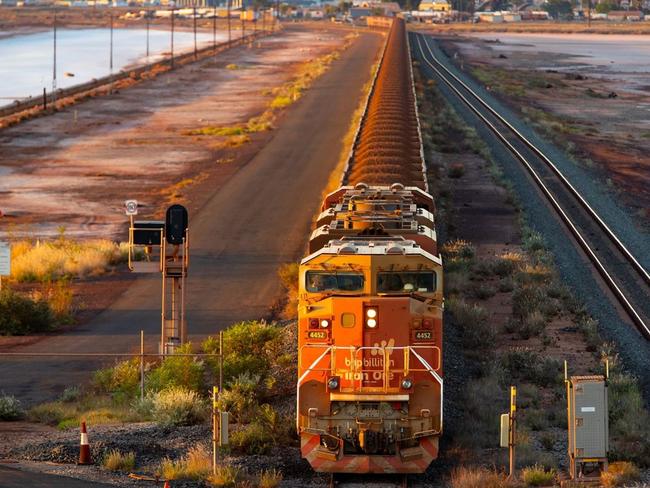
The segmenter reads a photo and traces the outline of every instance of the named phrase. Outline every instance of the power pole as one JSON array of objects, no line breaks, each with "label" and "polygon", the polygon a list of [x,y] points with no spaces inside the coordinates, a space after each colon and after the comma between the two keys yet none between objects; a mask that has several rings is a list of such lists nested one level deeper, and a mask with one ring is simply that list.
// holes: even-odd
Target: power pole
[{"label": "power pole", "polygon": [[242,30],[241,39],[243,40],[245,36],[245,21],[246,11],[244,1],[246,0],[240,0],[242,1],[241,8],[240,21],[241,19],[241,32]]},{"label": "power pole", "polygon": [[55,108],[56,97],[57,81],[57,16],[56,7],[54,7],[53,30],[53,68],[52,91],[52,103]]},{"label": "power pole", "polygon": [[171,57],[170,66],[173,70],[174,64],[174,8],[172,5],[171,14],[171,49],[170,47]]},{"label": "power pole", "polygon": [[109,76],[110,84],[109,93],[112,93],[113,69],[113,13],[111,10],[110,15],[110,47],[109,52],[110,50],[109,59]]},{"label": "power pole", "polygon": [[149,34],[150,28],[150,24],[149,11],[147,11],[146,24],[146,54],[147,60],[148,60],[150,53]]},{"label": "power pole", "polygon": [[232,41],[231,36],[231,16],[230,12],[231,6],[231,0],[227,0],[227,19],[228,39],[228,44],[230,47]]},{"label": "power pole", "polygon": [[196,60],[198,55],[197,50],[197,33],[196,12],[196,6],[194,3],[193,8],[193,25],[194,45],[194,59]]},{"label": "power pole", "polygon": [[213,8],[213,50],[217,51],[216,50],[216,31],[217,15],[216,0],[215,0],[215,4]]}]

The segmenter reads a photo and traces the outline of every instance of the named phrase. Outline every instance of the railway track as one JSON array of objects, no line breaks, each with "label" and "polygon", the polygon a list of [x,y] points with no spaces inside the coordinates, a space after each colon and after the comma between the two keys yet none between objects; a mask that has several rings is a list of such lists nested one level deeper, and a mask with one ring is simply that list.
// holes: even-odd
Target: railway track
[{"label": "railway track", "polygon": [[546,154],[534,144],[476,92],[442,63],[432,47],[432,39],[419,34],[411,34],[411,42],[427,68],[459,98],[496,136],[511,154],[523,165],[541,193],[573,236],[624,312],[645,339],[650,340],[650,275],[614,232]]},{"label": "railway track", "polygon": [[361,182],[371,185],[389,185],[398,182],[406,186],[417,186],[427,191],[426,165],[424,159],[414,86],[408,38],[403,20],[397,18],[389,32],[383,52],[354,142],[342,180],[342,185],[355,185]]}]

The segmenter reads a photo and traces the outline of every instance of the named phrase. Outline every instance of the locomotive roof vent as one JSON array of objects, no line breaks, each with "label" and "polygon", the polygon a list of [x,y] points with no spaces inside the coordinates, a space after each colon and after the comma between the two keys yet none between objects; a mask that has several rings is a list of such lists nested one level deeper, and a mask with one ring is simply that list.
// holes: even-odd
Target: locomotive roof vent
[{"label": "locomotive roof vent", "polygon": [[345,245],[347,246],[343,246],[338,249],[338,254],[354,254],[358,251],[357,250],[354,246],[350,245]]},{"label": "locomotive roof vent", "polygon": [[362,182],[360,182],[355,185],[355,190],[364,191],[368,189],[368,185]]},{"label": "locomotive roof vent", "polygon": [[386,251],[386,254],[405,254],[405,248],[401,246],[395,245],[391,245],[393,246],[388,247]]}]

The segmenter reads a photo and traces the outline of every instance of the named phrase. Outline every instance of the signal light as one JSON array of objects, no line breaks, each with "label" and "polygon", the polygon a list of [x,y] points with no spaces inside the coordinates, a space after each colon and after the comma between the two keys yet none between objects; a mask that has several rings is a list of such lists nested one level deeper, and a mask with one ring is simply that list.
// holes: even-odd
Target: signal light
[{"label": "signal light", "polygon": [[311,318],[309,324],[311,329],[312,328],[318,328],[319,326],[319,320],[315,318]]},{"label": "signal light", "polygon": [[377,326],[377,322],[375,319],[371,318],[369,319],[367,319],[366,323],[369,328],[374,328]]},{"label": "signal light", "polygon": [[368,308],[366,312],[367,317],[371,319],[377,317],[377,309],[373,308]]},{"label": "signal light", "polygon": [[408,378],[404,378],[401,383],[402,388],[407,390],[412,388],[413,384],[412,380]]},{"label": "signal light", "polygon": [[432,319],[428,318],[424,318],[422,322],[424,328],[432,328],[433,324],[433,323]]},{"label": "signal light", "polygon": [[330,320],[328,319],[321,319],[320,324],[321,327],[324,328],[328,328],[330,325]]}]

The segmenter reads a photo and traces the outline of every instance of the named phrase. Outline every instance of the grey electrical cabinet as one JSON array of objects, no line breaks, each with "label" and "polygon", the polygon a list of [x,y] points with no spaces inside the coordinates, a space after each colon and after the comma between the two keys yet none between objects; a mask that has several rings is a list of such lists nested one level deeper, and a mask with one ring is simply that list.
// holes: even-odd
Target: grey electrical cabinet
[{"label": "grey electrical cabinet", "polygon": [[607,470],[608,442],[608,417],[607,382],[605,376],[572,376],[567,383],[568,415],[568,446],[571,475],[573,479],[599,476],[601,471]]}]

